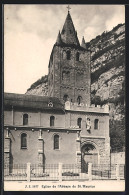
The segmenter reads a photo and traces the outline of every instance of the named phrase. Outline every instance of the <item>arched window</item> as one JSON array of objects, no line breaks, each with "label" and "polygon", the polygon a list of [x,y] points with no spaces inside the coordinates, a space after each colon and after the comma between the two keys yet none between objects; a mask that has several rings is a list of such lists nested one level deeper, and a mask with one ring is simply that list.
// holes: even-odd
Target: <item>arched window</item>
[{"label": "arched window", "polygon": [[82,97],[80,96],[78,96],[77,100],[79,106],[82,102]]},{"label": "arched window", "polygon": [[78,51],[76,54],[76,61],[79,61],[79,57],[80,55]]},{"label": "arched window", "polygon": [[23,125],[28,125],[28,114],[24,114],[23,117]]},{"label": "arched window", "polygon": [[59,149],[59,135],[54,135],[54,149]]},{"label": "arched window", "polygon": [[71,58],[71,53],[68,49],[67,54],[67,60],[70,60]]},{"label": "arched window", "polygon": [[68,101],[69,97],[66,93],[63,98],[64,102]]},{"label": "arched window", "polygon": [[56,117],[52,116],[50,118],[50,126],[54,126],[54,122],[55,118]]},{"label": "arched window", "polygon": [[95,119],[94,122],[94,129],[98,129],[99,124],[99,120],[97,119]]},{"label": "arched window", "polygon": [[82,118],[78,118],[77,123],[77,124],[79,127],[80,128],[81,128],[81,124]]},{"label": "arched window", "polygon": [[21,136],[21,149],[26,149],[27,147],[27,134],[26,133],[22,133]]}]

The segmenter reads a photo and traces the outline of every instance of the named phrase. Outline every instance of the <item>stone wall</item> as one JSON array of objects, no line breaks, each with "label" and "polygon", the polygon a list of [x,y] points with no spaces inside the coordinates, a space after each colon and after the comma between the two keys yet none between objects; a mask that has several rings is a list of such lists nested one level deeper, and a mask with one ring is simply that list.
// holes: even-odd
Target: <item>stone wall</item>
[{"label": "stone wall", "polygon": [[[41,141],[40,133],[38,130],[33,131],[26,128],[27,129],[21,130],[23,129],[13,130],[15,129],[11,130],[10,131],[9,135],[11,143],[10,148],[10,155],[5,152],[5,163],[9,163],[9,157],[10,159],[10,163],[19,164],[25,164],[29,162],[33,164],[37,164],[39,163],[39,159],[40,153],[44,152],[43,153],[43,163],[50,164],[55,164],[60,162],[65,163],[72,164],[76,163],[77,159],[77,155],[76,153],[77,149],[76,142],[77,136],[77,132],[57,131],[46,130],[42,131],[42,139]],[[26,132],[27,136],[27,148],[21,149],[21,134]],[[54,137],[55,133],[59,135],[59,149],[54,149]]]},{"label": "stone wall", "polygon": [[[78,96],[82,96],[82,102],[85,103],[90,104],[90,52],[85,50],[77,49],[69,47],[64,47],[64,48],[57,46],[55,46],[52,53],[53,59],[52,63],[50,58],[50,62],[48,80],[48,91],[49,89],[48,95],[58,97],[60,100],[64,101],[63,100],[64,95],[68,95],[70,100],[71,100],[76,103]],[[66,54],[67,50],[71,52],[71,57],[69,60],[64,57],[64,51]],[[80,56],[79,61],[76,60],[76,53],[79,52]],[[63,72],[65,76],[65,77],[63,77]],[[53,78],[53,80],[50,79]]]},{"label": "stone wall", "polygon": [[100,138],[90,138],[82,137],[81,140],[81,146],[88,143],[94,144],[92,145],[95,146],[96,149],[98,154],[98,164],[110,164],[110,139],[106,140],[108,139]]},{"label": "stone wall", "polygon": [[111,164],[125,164],[125,152],[120,152],[118,153],[111,153]]}]

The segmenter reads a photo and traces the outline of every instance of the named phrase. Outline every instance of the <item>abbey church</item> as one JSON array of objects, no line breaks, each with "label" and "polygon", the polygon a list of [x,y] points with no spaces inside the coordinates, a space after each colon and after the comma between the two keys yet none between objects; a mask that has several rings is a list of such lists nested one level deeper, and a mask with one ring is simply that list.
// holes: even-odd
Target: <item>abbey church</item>
[{"label": "abbey church", "polygon": [[42,96],[22,94],[4,93],[4,100],[4,163],[9,165],[12,164],[25,164],[29,162],[41,165],[61,163],[70,164],[77,164],[81,169],[85,163],[86,164],[90,162],[93,164],[110,164],[110,148],[109,125],[109,112],[108,105],[102,106],[98,105],[96,106],[91,104],[90,95],[91,76],[90,69],[90,52],[86,47],[84,36],[80,45],[69,10],[64,25],[58,36],[51,53],[48,68],[48,96]]}]

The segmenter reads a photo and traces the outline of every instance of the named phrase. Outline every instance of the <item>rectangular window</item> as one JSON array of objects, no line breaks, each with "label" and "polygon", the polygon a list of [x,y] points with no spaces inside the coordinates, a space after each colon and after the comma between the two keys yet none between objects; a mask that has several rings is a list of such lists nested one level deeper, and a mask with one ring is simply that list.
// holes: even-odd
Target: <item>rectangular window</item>
[{"label": "rectangular window", "polygon": [[27,134],[23,133],[21,135],[21,149],[27,149]]}]

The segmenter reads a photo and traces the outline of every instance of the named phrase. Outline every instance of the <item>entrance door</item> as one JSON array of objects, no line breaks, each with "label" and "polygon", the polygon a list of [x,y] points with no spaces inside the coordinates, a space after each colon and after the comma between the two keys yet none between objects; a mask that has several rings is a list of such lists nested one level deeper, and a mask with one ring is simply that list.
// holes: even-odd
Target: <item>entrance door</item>
[{"label": "entrance door", "polygon": [[98,164],[98,154],[96,153],[91,154],[89,153],[90,154],[85,154],[84,157],[84,161],[87,163]]},{"label": "entrance door", "polygon": [[87,173],[88,171],[88,163],[97,164],[98,164],[98,154],[95,147],[91,144],[87,144],[83,146],[82,149],[82,172]]}]

